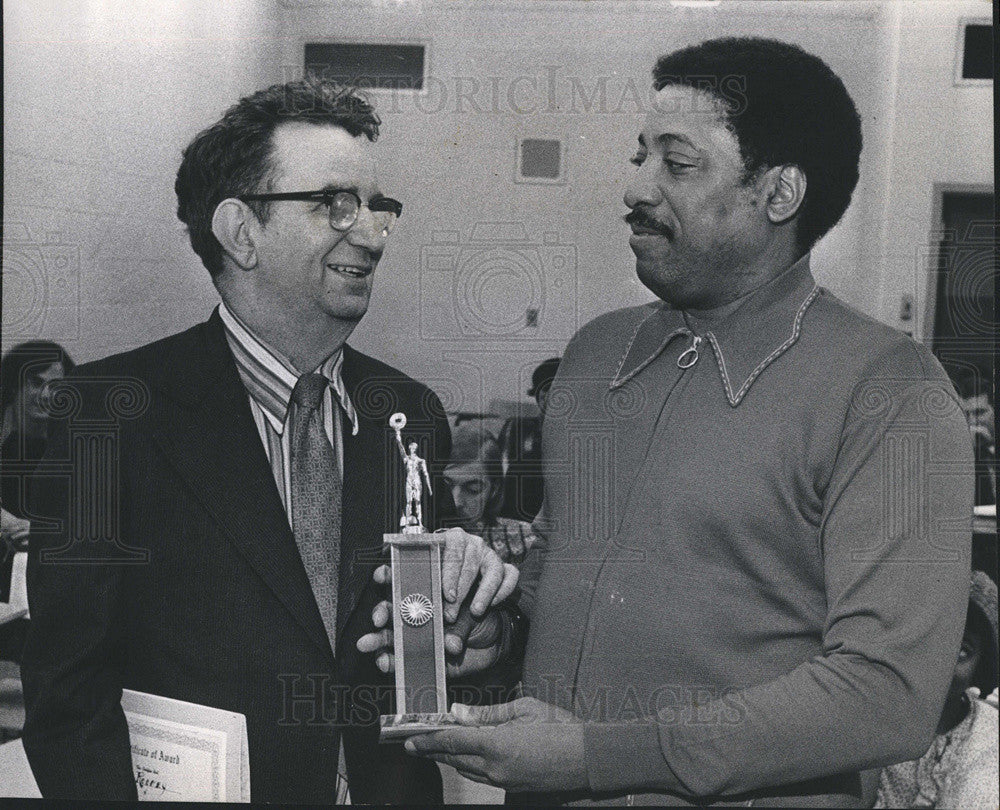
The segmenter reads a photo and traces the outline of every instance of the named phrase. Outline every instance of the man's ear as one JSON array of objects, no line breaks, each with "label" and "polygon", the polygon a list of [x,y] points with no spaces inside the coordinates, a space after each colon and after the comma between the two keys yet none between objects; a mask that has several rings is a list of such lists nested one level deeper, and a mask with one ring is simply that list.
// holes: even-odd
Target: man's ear
[{"label": "man's ear", "polygon": [[765,179],[767,190],[767,201],[766,205],[768,217],[773,224],[780,224],[786,222],[796,215],[804,200],[807,184],[805,173],[795,164],[772,167],[766,172]]},{"label": "man's ear", "polygon": [[254,220],[253,213],[246,204],[233,198],[226,198],[216,207],[212,220],[212,231],[225,253],[243,270],[251,270],[257,266],[258,258],[251,231],[251,225]]}]

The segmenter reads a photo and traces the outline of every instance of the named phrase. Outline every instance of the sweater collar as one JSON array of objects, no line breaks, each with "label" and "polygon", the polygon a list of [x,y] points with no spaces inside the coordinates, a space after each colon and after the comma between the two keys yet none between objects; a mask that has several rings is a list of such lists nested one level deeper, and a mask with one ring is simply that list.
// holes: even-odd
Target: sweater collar
[{"label": "sweater collar", "polygon": [[[711,347],[726,396],[731,406],[738,406],[760,374],[793,346],[799,337],[805,312],[818,295],[819,289],[810,271],[809,258],[807,253],[783,273],[763,286],[720,308],[709,310],[677,310],[662,302],[650,305],[651,311],[637,326],[623,356],[610,388],[617,388],[641,372],[677,337],[687,336],[695,353],[707,343]],[[690,362],[693,358],[689,352],[684,362]]]}]

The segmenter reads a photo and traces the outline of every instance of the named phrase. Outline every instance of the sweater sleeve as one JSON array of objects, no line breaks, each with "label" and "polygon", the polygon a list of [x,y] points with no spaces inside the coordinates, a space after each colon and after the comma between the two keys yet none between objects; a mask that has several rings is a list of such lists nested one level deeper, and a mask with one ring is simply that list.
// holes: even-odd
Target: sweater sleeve
[{"label": "sweater sleeve", "polygon": [[526,550],[524,558],[519,567],[518,594],[518,606],[522,614],[530,620],[534,606],[535,597],[548,546],[551,527],[543,500],[540,511],[530,526],[530,532],[525,541]]},{"label": "sweater sleeve", "polygon": [[971,441],[962,413],[944,373],[914,360],[912,347],[905,347],[908,379],[898,373],[900,357],[884,358],[855,390],[841,433],[839,448],[825,495],[821,535],[827,608],[821,654],[774,680],[728,694],[698,707],[698,717],[724,717],[726,722],[696,723],[658,716],[629,724],[589,724],[585,732],[590,788],[595,791],[667,790],[698,797],[732,794],[869,768],[920,756],[932,740],[959,649],[968,598],[973,484]]}]

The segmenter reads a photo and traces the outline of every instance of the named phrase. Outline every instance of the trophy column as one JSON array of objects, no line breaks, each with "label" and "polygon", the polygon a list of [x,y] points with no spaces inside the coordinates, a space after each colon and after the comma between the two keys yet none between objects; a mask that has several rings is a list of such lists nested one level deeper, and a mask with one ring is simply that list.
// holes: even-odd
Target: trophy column
[{"label": "trophy column", "polygon": [[384,534],[384,542],[389,546],[391,558],[393,638],[395,666],[396,715],[381,716],[380,741],[391,741],[448,727],[456,722],[447,712],[447,702],[443,620],[442,561],[443,536],[426,532],[421,524],[422,474],[430,490],[425,462],[416,455],[416,443],[411,443],[409,450],[402,443],[401,430],[407,422],[403,414],[394,414],[390,419],[407,473],[406,506],[401,521],[402,533]]}]

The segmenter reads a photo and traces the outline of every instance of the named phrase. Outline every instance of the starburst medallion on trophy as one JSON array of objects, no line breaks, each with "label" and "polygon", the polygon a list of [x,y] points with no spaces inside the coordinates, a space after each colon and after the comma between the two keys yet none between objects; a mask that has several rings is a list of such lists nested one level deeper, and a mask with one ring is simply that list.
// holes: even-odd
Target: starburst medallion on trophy
[{"label": "starburst medallion on trophy", "polygon": [[434,615],[433,605],[428,597],[419,593],[412,593],[402,599],[399,606],[402,619],[410,626],[418,627],[427,623]]}]

